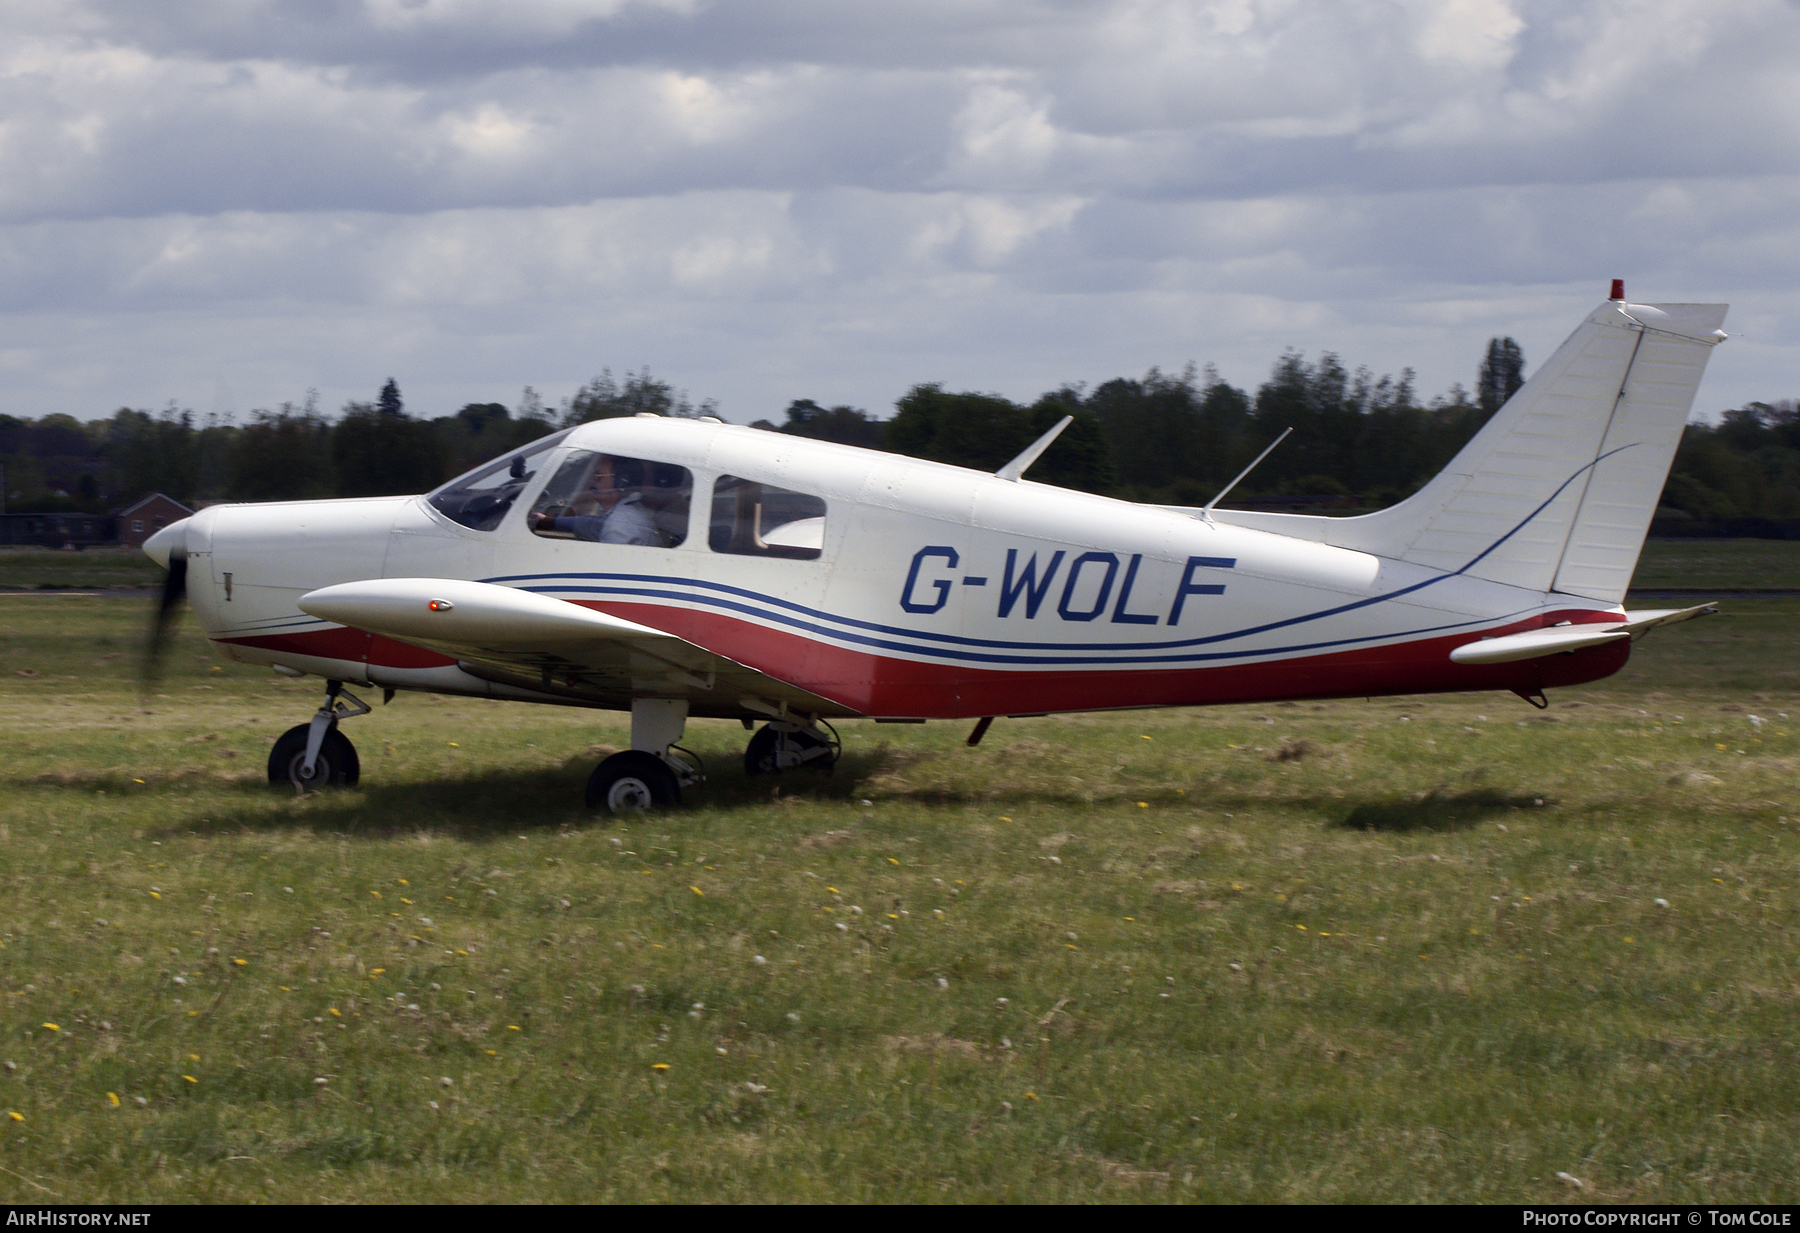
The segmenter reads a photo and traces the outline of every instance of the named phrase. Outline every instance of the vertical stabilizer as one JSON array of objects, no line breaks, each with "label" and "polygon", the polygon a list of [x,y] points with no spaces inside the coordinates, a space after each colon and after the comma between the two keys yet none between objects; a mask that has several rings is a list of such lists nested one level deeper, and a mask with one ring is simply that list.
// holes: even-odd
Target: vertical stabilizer
[{"label": "vertical stabilizer", "polygon": [[1624,595],[1712,347],[1721,341],[1726,305],[1637,305],[1614,299],[1600,304],[1435,479],[1406,501],[1377,513],[1341,520],[1216,510],[1218,520],[1293,535],[1539,591],[1553,590],[1616,604]]}]

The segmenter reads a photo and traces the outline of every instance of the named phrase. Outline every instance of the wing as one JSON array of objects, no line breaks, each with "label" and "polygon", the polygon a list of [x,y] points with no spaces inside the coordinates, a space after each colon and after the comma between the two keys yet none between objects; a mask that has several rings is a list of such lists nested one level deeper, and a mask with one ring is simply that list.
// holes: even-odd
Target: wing
[{"label": "wing", "polygon": [[842,717],[856,712],[670,634],[577,604],[520,589],[464,580],[397,577],[326,586],[301,596],[297,605],[310,615],[453,657],[470,675],[572,701],[628,709],[633,697],[686,698],[695,716],[742,718],[782,716],[791,711]]}]

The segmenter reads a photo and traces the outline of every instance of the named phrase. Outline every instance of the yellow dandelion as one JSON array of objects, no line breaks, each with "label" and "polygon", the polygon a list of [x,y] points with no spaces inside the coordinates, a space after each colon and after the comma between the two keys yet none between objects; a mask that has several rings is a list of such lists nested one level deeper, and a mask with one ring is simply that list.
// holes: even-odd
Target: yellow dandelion
[{"label": "yellow dandelion", "polygon": [[497,1056],[497,1050],[490,1049],[485,1051],[485,1055],[492,1057]]},{"label": "yellow dandelion", "polygon": [[1148,802],[1140,801],[1136,803],[1138,808],[1148,808]]},{"label": "yellow dandelion", "polygon": [[1629,944],[1633,944],[1636,940],[1632,937],[1628,936],[1624,938],[1624,942]]},{"label": "yellow dandelion", "polygon": [[385,973],[386,970],[383,966],[378,968],[372,969],[370,975],[373,977]]},{"label": "yellow dandelion", "polygon": [[454,748],[460,748],[459,743],[455,742],[448,742],[449,747]]},{"label": "yellow dandelion", "polygon": [[841,893],[836,887],[828,886],[826,888],[829,893],[837,894]]},{"label": "yellow dandelion", "polygon": [[[412,905],[414,901],[408,898],[401,897],[401,901],[403,904]],[[394,915],[398,915],[397,913]]]},{"label": "yellow dandelion", "polygon": [[45,1022],[40,1026],[51,1031],[61,1031],[59,1025],[51,1022]]},{"label": "yellow dandelion", "polygon": [[9,1111],[8,1117],[15,1122],[23,1122],[25,1119],[24,1115],[16,1111]]},{"label": "yellow dandelion", "polygon": [[404,886],[410,886],[409,880],[404,878],[397,878],[396,880],[397,884]]},{"label": "yellow dandelion", "polygon": [[900,862],[895,858],[889,857],[885,859],[887,859],[889,863],[896,866],[900,865]]},{"label": "yellow dandelion", "polygon": [[335,1017],[341,1017],[341,1013],[336,1007],[328,1007],[328,1013]]},{"label": "yellow dandelion", "polygon": [[371,890],[370,893],[373,897],[375,897],[379,899],[383,897],[381,893],[377,890]]},{"label": "yellow dandelion", "polygon": [[278,989],[285,992],[292,991],[290,987],[283,985],[278,985]]},{"label": "yellow dandelion", "polygon": [[508,1025],[507,1030],[517,1032],[522,1031],[521,1026],[514,1024],[516,1025]]},{"label": "yellow dandelion", "polygon": [[232,963],[236,966],[247,966],[249,962],[245,959],[240,957],[234,957]]},{"label": "yellow dandelion", "polygon": [[1039,1099],[1035,1092],[1028,1091],[1024,1095],[1024,1099],[1035,1101]]},{"label": "yellow dandelion", "polygon": [[1144,734],[1139,738],[1149,741],[1153,739],[1150,735]]},{"label": "yellow dandelion", "polygon": [[689,889],[698,896],[704,897],[704,892],[697,886],[690,885]]},{"label": "yellow dandelion", "polygon": [[105,1094],[111,1106],[116,1108],[121,1106],[121,1098],[114,1092],[109,1091]]},{"label": "yellow dandelion", "polygon": [[152,898],[160,900],[161,894],[154,890],[148,892]]},{"label": "yellow dandelion", "polygon": [[131,782],[138,784],[145,784],[146,780],[139,778],[134,778]]},{"label": "yellow dandelion", "polygon": [[1004,816],[1000,816],[998,820],[1005,822],[1010,823],[1014,820],[1010,817]]},{"label": "yellow dandelion", "polygon": [[454,952],[458,956],[463,957],[467,957],[469,953],[465,950],[459,949]]},{"label": "yellow dandelion", "polygon": [[196,1053],[191,1053],[187,1056],[189,1060],[197,1062],[202,1061],[201,1056]]},{"label": "yellow dandelion", "polygon": [[183,1074],[181,1077],[186,1081],[192,1084],[197,1084],[198,1082],[197,1078],[187,1074]]},{"label": "yellow dandelion", "polygon": [[652,1065],[651,1069],[655,1071],[666,1071],[670,1069],[670,1064],[666,1063],[657,1063]]},{"label": "yellow dandelion", "polygon": [[1135,923],[1135,917],[1128,916],[1124,917],[1124,921]]}]

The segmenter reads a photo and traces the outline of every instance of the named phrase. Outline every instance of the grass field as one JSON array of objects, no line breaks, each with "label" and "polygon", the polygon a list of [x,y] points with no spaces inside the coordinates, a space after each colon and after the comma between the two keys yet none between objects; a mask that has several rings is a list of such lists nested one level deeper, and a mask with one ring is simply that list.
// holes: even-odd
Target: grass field
[{"label": "grass field", "polygon": [[1799,665],[1794,635],[1800,600],[1730,600],[1726,615],[1655,633],[1615,679],[1556,694],[1547,713],[1497,695],[1001,721],[973,751],[963,725],[849,726],[836,774],[745,779],[737,725],[696,721],[689,737],[714,774],[684,810],[615,824],[578,806],[587,770],[626,730],[609,714],[409,696],[345,726],[363,754],[361,789],[302,799],[270,790],[262,766],[270,741],[317,706],[318,687],[211,660],[191,630],[152,697],[141,701],[129,671],[145,611],[130,600],[0,596],[0,1063],[0,1199],[12,1202],[465,1201],[1793,1201],[1800,1131]]}]

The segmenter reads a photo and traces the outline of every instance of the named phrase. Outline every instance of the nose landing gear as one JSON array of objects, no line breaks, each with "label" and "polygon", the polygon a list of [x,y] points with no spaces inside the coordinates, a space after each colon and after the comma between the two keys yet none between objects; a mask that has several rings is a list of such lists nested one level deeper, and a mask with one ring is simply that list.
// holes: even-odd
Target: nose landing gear
[{"label": "nose landing gear", "polygon": [[292,786],[297,795],[323,788],[356,786],[360,773],[359,760],[352,743],[336,729],[340,720],[369,713],[371,708],[344,689],[341,680],[328,680],[325,702],[308,723],[292,727],[276,741],[268,760],[268,775],[271,785]]}]

